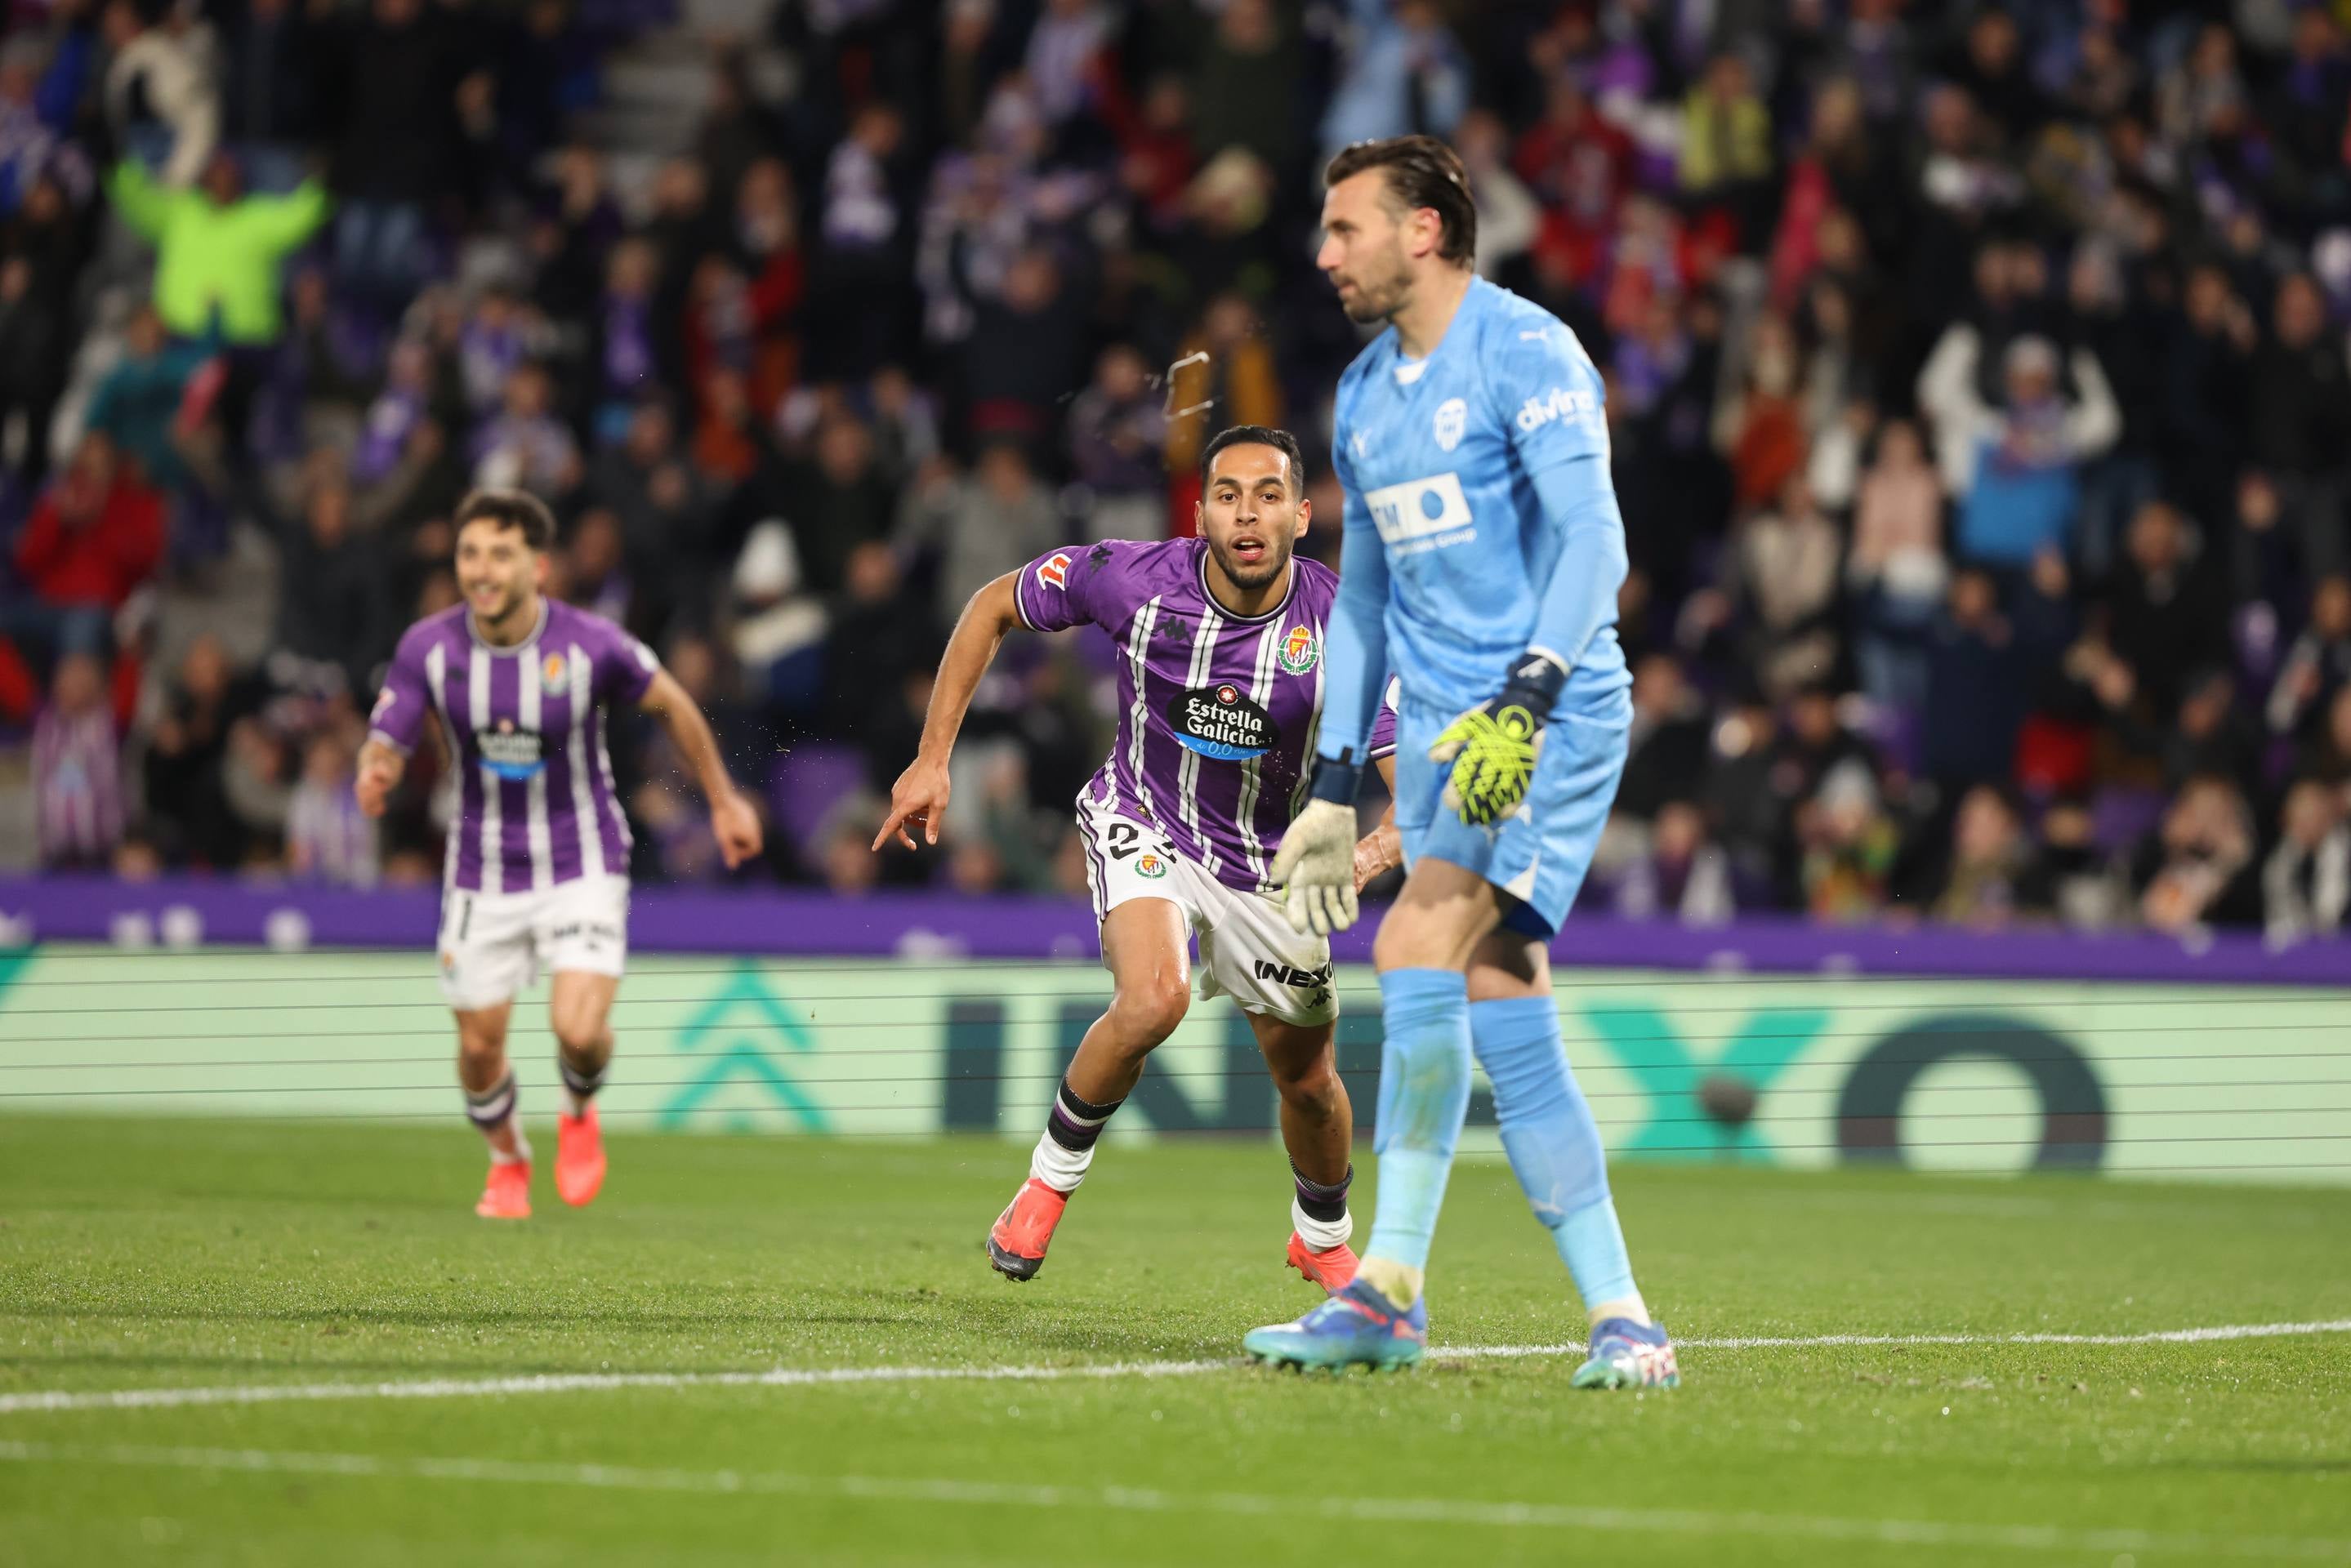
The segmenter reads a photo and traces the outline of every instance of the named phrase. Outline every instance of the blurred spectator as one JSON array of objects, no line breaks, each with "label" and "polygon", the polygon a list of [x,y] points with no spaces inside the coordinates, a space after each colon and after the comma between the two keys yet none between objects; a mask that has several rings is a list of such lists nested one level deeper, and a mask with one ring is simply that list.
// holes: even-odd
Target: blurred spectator
[{"label": "blurred spectator", "polygon": [[784,498],[793,539],[799,546],[800,570],[811,593],[839,594],[847,575],[849,557],[860,545],[888,540],[897,507],[897,490],[883,474],[873,447],[873,434],[861,420],[842,413],[817,427],[814,460],[788,468]]},{"label": "blurred spectator", "polygon": [[2165,787],[2177,789],[2189,778],[2200,775],[2225,777],[2250,794],[2258,783],[2260,747],[2259,734],[2251,714],[2239,704],[2236,680],[2226,668],[2214,668],[2192,674],[2185,684],[2175,723],[2163,749]]},{"label": "blurred spectator", "polygon": [[2270,333],[2253,358],[2250,420],[2255,456],[2280,489],[2289,522],[2298,526],[2306,543],[2306,559],[2319,574],[2351,568],[2351,552],[2346,552],[2346,475],[2350,466],[2344,432],[2351,428],[2351,363],[2346,363],[2344,333],[2327,328],[2325,300],[2314,280],[2305,274],[2293,274],[2277,284]]},{"label": "blurred spectator", "polygon": [[282,329],[280,267],[284,257],[305,242],[323,220],[328,206],[323,188],[310,182],[286,196],[246,195],[235,160],[224,152],[204,164],[201,188],[179,190],[159,185],[135,162],[120,163],[110,177],[109,192],[123,220],[157,247],[154,306],[164,326],[179,337],[240,348],[265,348],[276,342]]},{"label": "blurred spectator", "polygon": [[111,441],[100,433],[86,434],[67,468],[44,492],[15,542],[14,565],[26,597],[0,608],[0,632],[14,637],[30,633],[60,652],[99,653],[108,644],[110,619],[134,590],[152,578],[162,560],[165,535],[160,498],[123,467]]},{"label": "blurred spectator", "polygon": [[1754,91],[1746,60],[1735,53],[1723,53],[1708,63],[1702,80],[1685,99],[1678,172],[1681,188],[1694,202],[1728,206],[1746,226],[1750,245],[1759,248],[1764,237],[1755,221],[1762,215],[1767,192],[1763,185],[1772,168],[1770,115]]},{"label": "blurred spectator", "polygon": [[1668,653],[1652,653],[1635,661],[1632,697],[1634,708],[1629,755],[1617,798],[1618,809],[1632,819],[1648,820],[1706,773],[1710,726],[1704,697],[1691,687],[1680,662]]},{"label": "blurred spectator", "polygon": [[2281,944],[2339,932],[2346,908],[2351,906],[2351,823],[2346,823],[2346,797],[2342,788],[2305,779],[2289,789],[2283,810],[2281,836],[2262,871],[2265,933],[2271,942]]},{"label": "blurred spectator", "polygon": [[1166,428],[1162,394],[1151,385],[1149,369],[1141,353],[1130,345],[1115,343],[1097,359],[1093,381],[1078,397],[1070,411],[1070,455],[1075,477],[1088,488],[1087,535],[1090,541],[1111,538],[1152,539],[1166,534],[1161,452]]},{"label": "blurred spectator", "polygon": [[1016,569],[1062,541],[1063,524],[1049,493],[1035,476],[1020,447],[1001,441],[986,449],[973,475],[958,478],[940,470],[909,493],[896,526],[895,542],[903,556],[933,557],[936,563],[935,604],[940,626],[951,626],[973,595],[993,578]]},{"label": "blurred spectator", "polygon": [[228,805],[223,779],[229,726],[237,716],[228,655],[217,637],[205,636],[190,644],[164,693],[159,713],[150,730],[144,758],[142,792],[148,813],[170,855],[202,867],[231,869],[242,857],[242,830]]},{"label": "blurred spectator", "polygon": [[256,189],[271,193],[292,189],[300,178],[303,147],[318,130],[319,116],[314,92],[318,65],[313,24],[308,12],[294,0],[245,0],[220,23],[221,102],[225,137],[238,150]]},{"label": "blurred spectator", "polygon": [[2139,893],[2140,917],[2150,929],[2173,934],[2213,925],[2242,926],[2258,924],[2262,916],[2259,869],[2255,863],[2253,832],[2247,805],[2235,786],[2223,778],[2201,777],[2190,780],[2166,812],[2159,829],[2138,855],[2134,880]]},{"label": "blurred spectator", "polygon": [[2070,401],[2060,393],[2058,351],[2046,338],[2027,335],[2010,343],[2001,359],[2004,402],[1997,410],[1981,399],[1976,387],[1980,338],[1975,327],[1961,322],[1947,331],[1919,378],[1918,403],[1936,421],[1942,473],[1949,492],[1959,499],[1959,550],[1969,560],[2009,567],[2023,566],[2044,548],[2069,549],[2078,504],[2080,464],[2104,452],[2120,434],[2119,414],[2095,356],[2076,349],[2070,365],[2076,397]]},{"label": "blurred spectator", "polygon": [[133,315],[125,334],[125,353],[99,383],[85,415],[86,428],[110,438],[120,456],[135,461],[147,482],[168,494],[188,483],[184,462],[173,437],[173,425],[181,420],[192,376],[207,358],[204,349],[192,343],[170,344],[161,317],[152,306],[142,305]]},{"label": "blurred spectator", "polygon": [[1866,763],[1850,758],[1831,768],[1817,790],[1797,811],[1803,904],[1814,919],[1835,924],[1870,920],[1885,909],[1899,841],[1896,827],[1882,809],[1880,793]]},{"label": "blurred spectator", "polygon": [[211,30],[190,12],[173,12],[164,23],[152,26],[133,0],[108,0],[102,14],[103,33],[111,56],[105,76],[107,115],[119,140],[140,161],[153,168],[167,187],[193,186],[213,156],[219,134],[219,105],[210,69]]},{"label": "blurred spectator", "polygon": [[2308,622],[2284,657],[2267,702],[2265,715],[2269,730],[2279,735],[2297,735],[2351,680],[2351,577],[2340,574],[2321,578],[2311,591]]},{"label": "blurred spectator", "polygon": [[[1271,108],[1289,103],[1299,73],[1291,23],[1270,0],[1228,0],[1216,17],[1214,32],[1200,49],[1194,82],[1193,143],[1203,157],[1212,157],[1230,147],[1244,148],[1269,168],[1290,169],[1299,142],[1290,116]],[[1375,4],[1377,0],[1349,0],[1352,6]]]},{"label": "blurred spectator", "polygon": [[2009,778],[2017,738],[2032,697],[2031,672],[2053,657],[2064,641],[2059,610],[2064,573],[2053,556],[2043,556],[2035,563],[2036,581],[2020,587],[2015,615],[2002,613],[1997,580],[1980,568],[1962,568],[1952,579],[1947,608],[1929,637],[1926,713],[1929,720],[1922,745],[1922,766],[1929,777],[1951,788]]},{"label": "blurred spectator", "polygon": [[77,651],[59,659],[52,682],[50,699],[36,721],[33,741],[33,772],[40,860],[45,870],[105,869],[125,825],[116,723],[107,699],[105,668],[93,654]]},{"label": "blurred spectator", "polygon": [[634,587],[626,565],[622,535],[616,516],[607,509],[592,508],[580,514],[572,526],[559,559],[559,565],[560,596],[568,602],[622,626],[640,626]]},{"label": "blurred spectator", "polygon": [[1326,157],[1356,141],[1419,133],[1448,138],[1468,107],[1469,61],[1432,0],[1350,0],[1350,35],[1322,130],[1322,151]]},{"label": "blurred spectator", "polygon": [[354,532],[349,485],[331,472],[314,480],[298,514],[281,523],[279,539],[282,592],[277,642],[281,650],[321,668],[328,684],[356,694],[366,692],[371,666],[394,637],[384,596],[384,571],[380,553]]},{"label": "blurred spectator", "polygon": [[286,828],[287,868],[298,877],[340,887],[367,888],[376,883],[379,872],[377,824],[359,812],[353,792],[357,752],[348,734],[329,731],[312,736],[306,746],[300,782],[294,787],[287,810]]},{"label": "blurred spectator", "polygon": [[1771,695],[1782,696],[1830,677],[1839,651],[1833,613],[1837,601],[1839,564],[1844,545],[1839,531],[1819,512],[1806,481],[1799,473],[1785,480],[1779,506],[1742,524],[1734,540],[1736,596],[1752,615],[1754,625],[1746,643],[1746,663]]},{"label": "blurred spectator", "polygon": [[579,487],[584,473],[576,438],[553,411],[552,382],[546,368],[534,362],[517,365],[506,378],[500,412],[482,427],[474,442],[475,482],[485,486],[523,486],[549,500],[565,500]]},{"label": "blurred spectator", "polygon": [[1475,109],[1463,117],[1452,138],[1464,163],[1479,218],[1478,272],[1488,279],[1499,279],[1518,257],[1529,251],[1540,235],[1544,219],[1541,205],[1512,169],[1510,134],[1499,118],[1487,110]]},{"label": "blurred spectator", "polygon": [[2302,748],[2296,764],[2297,773],[2337,785],[2351,784],[2351,685],[2338,691],[2324,711],[2324,720]]},{"label": "blurred spectator", "polygon": [[1980,929],[2004,929],[2029,916],[2045,912],[2044,894],[2034,871],[2032,848],[2016,805],[1997,787],[1979,784],[1961,796],[1954,821],[1949,863],[1931,906],[1935,919]]},{"label": "blurred spectator", "polygon": [[1687,801],[1671,801],[1656,813],[1646,853],[1635,862],[1618,886],[1615,912],[1635,919],[1667,916],[1688,927],[1725,924],[1736,911],[1729,858],[1708,841],[1705,814]]},{"label": "blurred spectator", "polygon": [[2226,664],[2231,657],[2226,614],[2216,574],[2201,569],[2192,556],[2192,541],[2186,524],[2174,508],[2158,500],[2142,506],[2131,523],[2125,556],[2105,599],[2108,638],[2116,653],[2130,665],[2157,717],[2167,718],[2177,709],[2188,674],[2199,668]]},{"label": "blurred spectator", "polygon": [[1922,710],[1927,695],[1926,632],[1945,596],[1949,569],[1942,550],[1942,494],[1938,474],[1928,462],[1916,426],[1906,421],[1889,421],[1878,433],[1876,456],[1860,482],[1854,511],[1853,539],[1846,565],[1846,584],[1856,598],[1855,655],[1863,691],[1880,703],[1915,712]]},{"label": "blurred spectator", "polygon": [[362,11],[339,18],[329,40],[329,68],[317,78],[317,88],[337,131],[331,182],[341,204],[334,237],[338,277],[357,297],[385,313],[402,305],[421,279],[428,256],[427,209],[431,202],[457,185],[459,92],[468,65],[460,38],[463,13],[413,0],[368,0]]},{"label": "blurred spectator", "polygon": [[1052,431],[1061,404],[1082,376],[1084,316],[1067,294],[1060,267],[1043,249],[1031,249],[1018,254],[1006,273],[998,298],[977,303],[971,330],[964,344],[962,379],[969,399],[969,425],[976,440],[1017,440],[1036,452]]},{"label": "blurred spectator", "polygon": [[34,265],[22,255],[0,258],[0,456],[5,456],[5,467],[28,486],[37,486],[46,473],[51,423],[65,386],[70,340],[68,324],[59,314],[56,302],[37,292]]}]

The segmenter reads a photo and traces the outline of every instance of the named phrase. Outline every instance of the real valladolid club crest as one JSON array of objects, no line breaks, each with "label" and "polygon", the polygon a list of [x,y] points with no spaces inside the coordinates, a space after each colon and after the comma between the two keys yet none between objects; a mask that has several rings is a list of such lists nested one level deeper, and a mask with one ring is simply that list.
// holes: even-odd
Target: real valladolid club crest
[{"label": "real valladolid club crest", "polygon": [[1278,660],[1283,670],[1294,675],[1303,675],[1313,670],[1321,656],[1321,641],[1311,627],[1299,626],[1290,628],[1278,651]]},{"label": "real valladolid club crest", "polygon": [[546,656],[543,665],[543,682],[548,685],[557,685],[562,682],[566,670],[563,654],[551,651]]},{"label": "real valladolid club crest", "polygon": [[1162,878],[1166,873],[1166,863],[1156,854],[1146,852],[1135,862],[1135,869],[1140,876],[1148,878]]},{"label": "real valladolid club crest", "polygon": [[1468,410],[1465,400],[1455,398],[1445,400],[1436,410],[1434,418],[1434,437],[1440,449],[1449,452],[1458,446],[1465,432]]}]

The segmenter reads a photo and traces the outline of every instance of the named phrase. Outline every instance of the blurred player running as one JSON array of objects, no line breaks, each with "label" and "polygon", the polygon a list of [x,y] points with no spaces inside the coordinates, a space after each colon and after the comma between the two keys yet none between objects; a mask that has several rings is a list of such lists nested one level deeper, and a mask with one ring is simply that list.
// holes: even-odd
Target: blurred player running
[{"label": "blurred player running", "polygon": [[1407,879],[1375,940],[1385,1033],[1376,1136],[1380,1181],[1374,1225],[1355,1283],[1298,1322],[1253,1331],[1244,1343],[1255,1355],[1301,1366],[1400,1365],[1419,1359],[1426,1337],[1423,1273],[1468,1097],[1472,1052],[1492,1081],[1503,1146],[1536,1217],[1552,1231],[1591,1319],[1590,1356],[1574,1376],[1582,1387],[1674,1384],[1673,1350],[1637,1292],[1612,1199],[1597,1127],[1566,1063],[1544,950],[1587,871],[1626,757],[1630,683],[1613,625],[1626,559],[1597,374],[1574,335],[1548,312],[1475,276],[1475,213],[1458,157],[1433,138],[1410,137],[1349,147],[1328,168],[1320,262],[1353,320],[1387,325],[1343,376],[1336,400],[1333,462],[1347,502],[1341,586],[1331,620],[1327,704],[1308,802],[1284,838],[1274,867],[1299,929],[1342,929],[1356,918],[1353,801],[1386,671],[1399,681],[1395,799]]},{"label": "blurred player running", "polygon": [[1323,566],[1291,556],[1309,519],[1299,443],[1284,431],[1239,426],[1217,435],[1205,450],[1197,538],[1152,543],[1116,541],[1057,549],[979,590],[961,617],[941,664],[918,756],[895,784],[890,815],[874,842],[936,843],[949,801],[949,756],[970,701],[1005,634],[1018,628],[1053,632],[1091,621],[1110,633],[1121,653],[1117,743],[1076,804],[1113,1001],[1071,1058],[1023,1185],[991,1229],[987,1246],[994,1268],[1015,1281],[1032,1279],[1106,1125],[1140,1078],[1146,1056],[1176,1030],[1188,1007],[1187,931],[1199,935],[1201,995],[1228,994],[1244,1009],[1280,1093],[1281,1130],[1293,1171],[1289,1263],[1329,1291],[1343,1287],[1355,1271],[1347,1200],[1352,1109],[1332,1054],[1335,1004],[1326,938],[1293,929],[1271,894],[1271,851],[1303,794],[1305,758],[1322,698],[1322,640],[1336,579]]},{"label": "blurred player running", "polygon": [[556,1168],[557,1189],[565,1202],[584,1206],[599,1190],[607,1167],[594,1103],[614,1046],[608,1017],[625,961],[630,835],[615,794],[605,739],[606,709],[630,702],[655,714],[698,776],[721,855],[730,867],[760,852],[761,828],[756,811],[734,788],[707,723],[685,692],[636,639],[602,618],[546,597],[542,590],[554,526],[546,506],[526,493],[483,491],[467,497],[457,511],[456,573],[465,602],[417,623],[402,637],[377,701],[355,788],[362,811],[381,815],[431,712],[439,714],[458,779],[459,810],[448,841],[438,948],[444,992],[456,1017],[467,1115],[487,1139],[492,1165],[476,1212],[493,1220],[528,1217],[530,1147],[516,1116],[516,1084],[504,1050],[512,1001],[543,966],[552,973],[549,1010],[564,1087]]}]

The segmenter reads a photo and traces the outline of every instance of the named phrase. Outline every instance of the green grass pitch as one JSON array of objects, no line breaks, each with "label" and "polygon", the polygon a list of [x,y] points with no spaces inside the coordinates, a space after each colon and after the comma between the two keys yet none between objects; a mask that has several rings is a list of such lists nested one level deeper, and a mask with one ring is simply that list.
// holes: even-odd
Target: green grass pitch
[{"label": "green grass pitch", "polygon": [[[2351,1319],[2351,1191],[1622,1167],[1617,1194],[1646,1291],[1685,1345],[1683,1389],[1639,1397],[1572,1391],[1572,1355],[1449,1356],[1399,1376],[1301,1379],[1235,1362],[1240,1333],[1309,1306],[1311,1288],[1280,1272],[1288,1180],[1271,1142],[1108,1146],[1038,1282],[1015,1287],[987,1272],[979,1241],[1026,1158],[1015,1143],[615,1137],[606,1193],[590,1210],[563,1210],[542,1163],[532,1221],[496,1227],[472,1217],[479,1147],[465,1128],[36,1118],[0,1120],[0,1563],[586,1564],[590,1563],[2085,1563],[2351,1561],[2351,1333],[2101,1345],[2000,1343],[2014,1334],[2106,1335]],[[1581,1337],[1565,1276],[1499,1162],[1457,1171],[1432,1266],[1433,1342],[1447,1347],[1542,1345]],[[480,1382],[574,1374],[695,1375],[695,1380],[489,1393]],[[191,1401],[43,1407],[40,1394],[193,1388],[230,1391]],[[1977,1343],[1749,1345],[1710,1342],[1841,1334],[1985,1336]],[[699,1374],[852,1368],[840,1381],[711,1382]],[[873,1369],[1017,1368],[1046,1376],[875,1376]],[[291,1385],[333,1397],[250,1398]]]}]

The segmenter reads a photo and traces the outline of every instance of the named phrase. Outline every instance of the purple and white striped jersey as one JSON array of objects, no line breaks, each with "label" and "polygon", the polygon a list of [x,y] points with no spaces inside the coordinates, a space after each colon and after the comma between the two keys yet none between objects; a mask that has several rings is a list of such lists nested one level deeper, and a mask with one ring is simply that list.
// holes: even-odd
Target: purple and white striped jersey
[{"label": "purple and white striped jersey", "polygon": [[1267,892],[1271,857],[1296,809],[1322,702],[1324,628],[1338,579],[1327,567],[1303,558],[1294,561],[1290,592],[1280,605],[1259,617],[1237,617],[1217,605],[1207,587],[1205,541],[1180,539],[1162,542],[1115,541],[1059,548],[1023,566],[1016,581],[1016,605],[1025,623],[1036,630],[1061,630],[1088,621],[1108,631],[1119,652],[1117,739],[1112,755],[1078,797],[1081,814],[1121,814],[1157,827],[1176,849],[1231,888]]},{"label": "purple and white striped jersey", "polygon": [[631,837],[616,795],[607,747],[604,709],[642,701],[660,666],[651,650],[611,621],[549,598],[535,633],[515,648],[495,648],[475,635],[468,608],[461,603],[413,625],[402,638],[372,713],[372,736],[405,754],[417,743],[429,711],[440,714],[455,761],[460,810],[449,841],[444,880],[453,888],[490,893],[533,891],[580,877],[627,874]]}]

